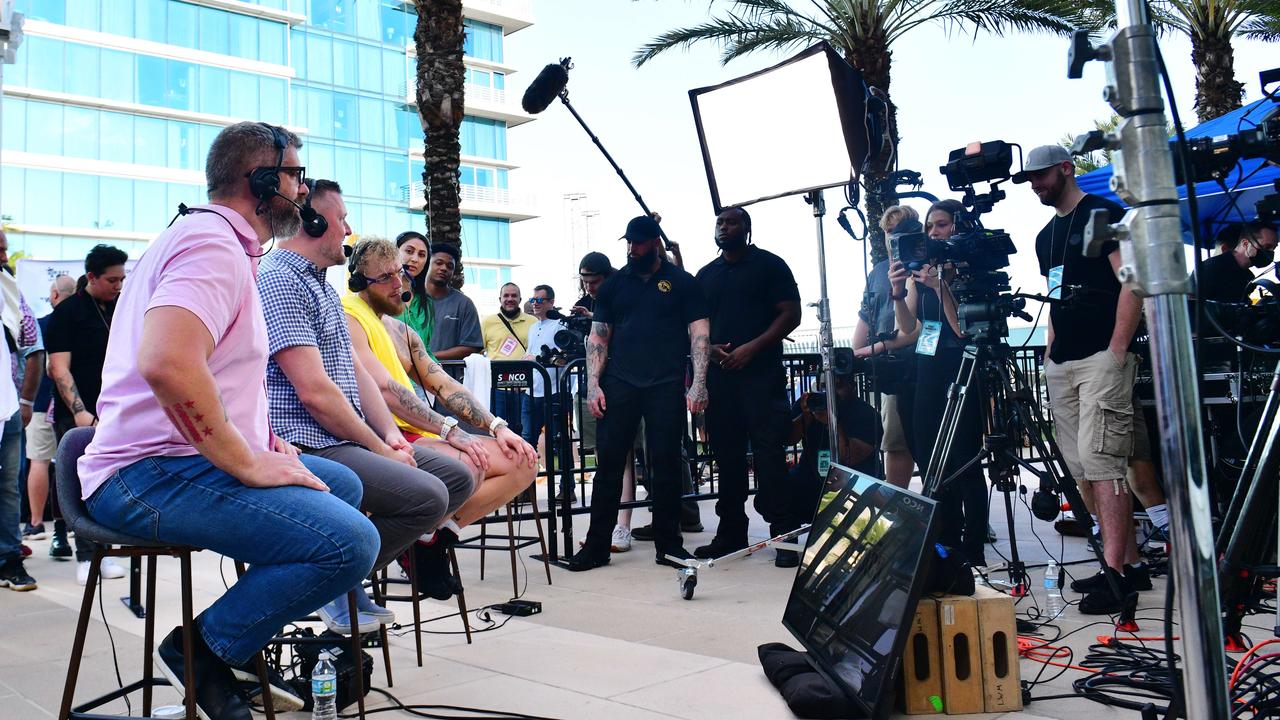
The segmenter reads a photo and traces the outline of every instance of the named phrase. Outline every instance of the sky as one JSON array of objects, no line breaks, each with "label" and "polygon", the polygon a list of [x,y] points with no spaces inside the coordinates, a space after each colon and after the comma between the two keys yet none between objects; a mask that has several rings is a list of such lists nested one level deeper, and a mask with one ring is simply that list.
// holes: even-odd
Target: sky
[{"label": "sky", "polygon": [[[507,37],[505,63],[520,69],[507,82],[508,93],[520,95],[544,65],[571,55],[570,100],[651,207],[662,215],[664,230],[681,245],[687,268],[692,273],[715,257],[713,209],[687,91],[713,85],[780,62],[794,53],[760,53],[721,65],[715,45],[669,51],[637,70],[630,62],[636,49],[664,31],[702,22],[729,3],[688,0],[535,0],[535,25]],[[1068,38],[1043,34],[977,35],[923,25],[893,45],[891,94],[900,114],[900,167],[922,172],[927,190],[941,197],[952,197],[939,170],[950,151],[973,141],[1005,140],[1029,149],[1086,131],[1112,113],[1102,96],[1106,68],[1099,62],[1088,63],[1082,80],[1066,78]],[[521,166],[511,174],[511,192],[528,198],[541,217],[512,225],[512,259],[522,264],[512,275],[527,295],[535,284],[548,283],[557,290],[559,305],[572,304],[577,295],[576,272],[579,258],[590,249],[606,253],[617,267],[625,261],[625,243],[617,240],[631,217],[642,213],[627,189],[570,113],[557,101],[534,121],[509,130],[510,160]],[[788,260],[806,304],[802,329],[817,326],[816,312],[807,305],[820,297],[814,216],[800,195],[751,205],[754,243]],[[838,226],[834,216],[846,204],[840,188],[826,191],[826,270],[834,326],[852,327],[864,284],[866,250]],[[1045,288],[1034,255],[1034,236],[1053,214],[1026,187],[1005,183],[1009,197],[983,218],[985,226],[1009,231],[1018,247],[1010,269],[1013,287],[1040,293]],[[786,157],[797,166],[821,165],[812,155],[793,151],[817,122],[796,111],[793,132],[762,136],[735,133],[720,142],[738,143],[743,153],[761,158],[759,173],[771,170],[764,158]],[[1189,43],[1176,35],[1160,40],[1184,124],[1194,125],[1194,76]],[[1235,46],[1236,78],[1246,86],[1246,102],[1261,97],[1257,72],[1276,65],[1275,47],[1239,40]],[[744,118],[777,108],[774,97],[764,96],[745,102],[740,109]]]}]

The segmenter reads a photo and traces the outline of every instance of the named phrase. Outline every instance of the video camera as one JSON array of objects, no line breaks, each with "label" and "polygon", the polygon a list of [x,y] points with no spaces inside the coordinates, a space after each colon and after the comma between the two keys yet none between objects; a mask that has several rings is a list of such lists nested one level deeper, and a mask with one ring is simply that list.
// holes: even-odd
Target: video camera
[{"label": "video camera", "polygon": [[584,358],[586,354],[585,346],[586,336],[590,331],[592,320],[586,317],[565,315],[553,307],[547,314],[548,319],[560,321],[563,326],[553,335],[554,348],[543,344],[535,361],[544,366],[553,366],[564,365],[576,359]]},{"label": "video camera", "polygon": [[[891,244],[896,244],[896,256],[909,270],[920,270],[925,264],[954,266],[957,274],[950,288],[958,303],[957,314],[962,330],[978,343],[992,343],[1004,339],[1008,335],[1007,317],[1014,316],[1032,320],[1023,310],[1024,299],[1001,294],[1010,291],[1009,276],[1003,270],[1009,266],[1009,256],[1017,252],[1012,238],[1002,230],[984,228],[979,218],[1007,195],[998,185],[1012,177],[1013,145],[999,140],[968,145],[950,152],[947,163],[940,168],[951,190],[963,193],[961,202],[968,211],[956,216],[956,233],[944,240],[929,239],[917,223],[905,233],[891,235]],[[977,193],[976,184],[982,182],[990,183],[987,193]]]}]

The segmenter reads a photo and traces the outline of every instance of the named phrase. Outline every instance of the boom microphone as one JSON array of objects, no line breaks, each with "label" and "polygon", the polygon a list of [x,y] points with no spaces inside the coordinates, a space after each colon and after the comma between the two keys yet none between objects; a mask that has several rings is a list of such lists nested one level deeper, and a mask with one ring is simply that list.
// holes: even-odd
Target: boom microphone
[{"label": "boom microphone", "polygon": [[568,80],[568,71],[571,66],[571,58],[565,57],[559,63],[547,64],[527,89],[522,99],[522,106],[525,111],[531,114],[537,114],[543,111],[565,90]]}]

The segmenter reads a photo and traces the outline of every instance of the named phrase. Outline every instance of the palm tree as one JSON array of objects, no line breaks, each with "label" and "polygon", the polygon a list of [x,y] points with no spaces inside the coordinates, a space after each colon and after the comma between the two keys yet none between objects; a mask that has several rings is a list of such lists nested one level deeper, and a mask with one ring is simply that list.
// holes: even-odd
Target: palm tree
[{"label": "palm tree", "polygon": [[[424,133],[424,166],[423,177],[428,238],[433,243],[446,243],[461,247],[461,215],[459,206],[460,130],[464,115],[464,95],[465,69],[463,61],[465,33],[461,0],[414,0],[417,19],[414,35],[416,55],[416,102]],[[453,282],[456,287],[462,286],[462,268],[460,263]]]},{"label": "palm tree", "polygon": [[[1192,45],[1192,62],[1196,71],[1195,110],[1201,123],[1241,107],[1244,85],[1235,79],[1233,40],[1238,37],[1273,42],[1280,40],[1280,0],[1151,0],[1150,9],[1153,22],[1160,32],[1176,31],[1188,36]],[[1092,27],[1115,25],[1115,6],[1103,0],[1090,0],[1091,11],[1101,20]]]},{"label": "palm tree", "polygon": [[[1111,164],[1113,151],[1108,147],[1073,158],[1077,176],[1088,173]],[[1105,120],[1094,120],[1095,130],[1108,134],[1114,132],[1121,120],[1120,116],[1114,114]],[[1075,136],[1070,133],[1065,133],[1058,143],[1060,146],[1070,151],[1075,141]]]},{"label": "palm tree", "polygon": [[[897,143],[896,107],[890,97],[892,44],[913,29],[928,24],[940,25],[948,30],[985,31],[999,36],[1009,31],[1045,31],[1064,36],[1084,21],[1078,3],[1065,0],[808,0],[811,9],[799,10],[786,0],[730,0],[731,8],[702,24],[668,31],[637,50],[632,60],[637,68],[667,50],[713,41],[722,47],[722,64],[755,51],[779,51],[795,49],[825,40],[841,53],[850,65],[861,72],[867,84],[881,91],[889,107],[889,132]],[[897,200],[890,189],[881,187],[887,173],[884,168],[865,168],[862,173],[873,260],[883,259],[886,253],[879,221],[885,207]]]}]

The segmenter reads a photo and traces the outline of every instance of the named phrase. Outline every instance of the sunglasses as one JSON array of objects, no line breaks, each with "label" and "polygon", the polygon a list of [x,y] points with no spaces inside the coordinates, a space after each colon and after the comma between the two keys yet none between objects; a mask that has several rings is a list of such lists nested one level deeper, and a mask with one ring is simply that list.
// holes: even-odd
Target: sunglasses
[{"label": "sunglasses", "polygon": [[539,304],[548,303],[552,302],[552,300],[548,298],[538,298],[534,297],[536,298],[531,298],[527,301],[535,305]]}]

